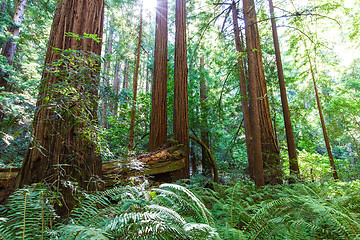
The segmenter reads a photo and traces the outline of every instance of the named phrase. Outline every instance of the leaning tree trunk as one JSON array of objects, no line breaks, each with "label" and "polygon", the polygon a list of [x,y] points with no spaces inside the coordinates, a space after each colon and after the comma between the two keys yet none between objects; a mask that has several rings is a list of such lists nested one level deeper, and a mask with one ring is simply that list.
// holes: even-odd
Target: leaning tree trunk
[{"label": "leaning tree trunk", "polygon": [[235,41],[236,49],[239,56],[238,57],[239,84],[242,101],[242,106],[244,122],[247,152],[248,161],[249,169],[249,174],[252,179],[254,179],[254,145],[252,141],[253,137],[252,136],[251,122],[250,117],[250,112],[248,103],[248,99],[246,87],[245,68],[244,64],[245,60],[243,56],[244,50],[243,43],[240,39],[240,33],[238,23],[238,11],[234,0],[232,3],[232,12]]},{"label": "leaning tree trunk", "polygon": [[129,134],[129,150],[132,151],[134,146],[135,123],[136,112],[137,98],[138,79],[140,62],[141,46],[142,37],[143,17],[143,3],[141,0],[140,7],[140,20],[139,31],[138,44],[136,54],[136,64],[133,79],[133,103],[131,113],[130,136]]},{"label": "leaning tree trunk", "polygon": [[247,51],[251,50],[251,55],[255,57],[255,76],[257,80],[257,89],[258,107],[260,119],[261,133],[261,140],[264,170],[265,183],[276,184],[282,183],[282,173],[280,163],[280,155],[279,150],[274,132],[270,111],[269,102],[266,83],[261,51],[260,38],[257,25],[257,21],[254,0],[248,0],[249,7],[246,11],[244,8],[244,12],[249,15],[249,25],[252,43],[251,48]]},{"label": "leaning tree trunk", "polygon": [[251,128],[252,132],[254,152],[254,165],[253,173],[256,186],[264,186],[265,184],[264,179],[262,145],[259,110],[258,109],[258,82],[256,74],[257,68],[257,60],[256,51],[252,51],[255,49],[254,43],[255,39],[252,33],[252,27],[255,23],[254,20],[249,13],[252,6],[249,6],[249,0],[244,0],[243,4],[245,23],[246,40],[248,61],[249,85],[250,107]]},{"label": "leaning tree trunk", "polygon": [[299,167],[298,163],[295,143],[291,120],[286,91],[286,87],[284,77],[282,63],[277,30],[275,18],[273,4],[272,0],[269,0],[270,11],[274,45],[276,58],[277,67],[281,99],[283,112],[286,134],[288,150],[289,158],[290,174],[299,176]]},{"label": "leaning tree trunk", "polygon": [[[24,17],[25,7],[27,0],[18,0],[17,4],[15,8],[15,11],[13,19],[14,26],[9,29],[10,32],[12,36],[12,39],[11,39],[5,43],[4,47],[3,47],[1,55],[5,56],[9,65],[12,65],[13,63],[15,53],[17,44],[14,39],[18,37],[20,32],[20,26]],[[4,86],[5,90],[9,90],[8,82],[5,78],[7,77],[4,73],[0,72],[0,88]],[[5,7],[5,2],[4,5]]]},{"label": "leaning tree trunk", "polygon": [[186,0],[176,0],[175,33],[175,49],[174,94],[174,109],[173,118],[174,140],[177,140],[179,143],[184,144],[186,151],[186,155],[185,168],[174,173],[174,180],[188,178],[190,177],[189,158],[189,133],[188,110],[188,101],[187,78],[188,71],[187,62],[186,28]]},{"label": "leaning tree trunk", "polygon": [[[94,66],[87,59],[100,55],[102,42],[89,38],[80,40],[67,36],[66,33],[74,33],[82,36],[86,33],[101,37],[103,32],[104,0],[63,0],[58,3],[55,11],[45,63],[49,66],[54,68],[58,65],[50,65],[55,62],[65,62],[57,70],[62,74],[60,75],[46,69],[43,73],[33,125],[33,131],[34,139],[30,144],[23,162],[21,170],[16,181],[16,188],[38,182],[44,182],[62,192],[63,206],[58,209],[59,215],[67,215],[76,203],[73,197],[73,190],[67,181],[77,181],[80,187],[87,190],[101,188],[98,181],[101,177],[101,158],[92,137],[97,133],[90,128],[97,124],[97,92],[99,69],[99,61]],[[78,68],[68,69],[66,59],[70,56],[74,56],[75,65],[79,64]],[[63,50],[72,49],[62,54],[54,50],[55,48]],[[77,71],[85,75],[72,75]]]},{"label": "leaning tree trunk", "polygon": [[308,54],[308,59],[310,67],[311,74],[313,82],[316,98],[319,114],[320,119],[325,143],[329,158],[330,163],[332,170],[333,177],[335,180],[339,179],[334,161],[330,145],[329,139],[327,133],[321,105],[319,97],[316,83],[315,79],[315,75],[313,69],[310,57]]},{"label": "leaning tree trunk", "polygon": [[167,22],[168,10],[168,0],[158,0],[157,4],[156,25],[154,58],[154,68],[152,88],[152,98],[151,115],[150,126],[149,147],[149,151],[154,151],[165,143],[167,139],[167,64],[168,26]]}]

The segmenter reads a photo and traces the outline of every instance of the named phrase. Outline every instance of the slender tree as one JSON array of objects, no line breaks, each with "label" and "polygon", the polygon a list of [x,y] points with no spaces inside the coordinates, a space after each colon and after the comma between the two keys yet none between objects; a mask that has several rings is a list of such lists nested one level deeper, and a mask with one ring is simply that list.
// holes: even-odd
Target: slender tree
[{"label": "slender tree", "polygon": [[286,91],[286,87],[284,77],[280,49],[277,30],[276,24],[273,4],[272,0],[269,0],[269,4],[271,17],[271,21],[273,37],[275,52],[277,68],[279,84],[280,88],[280,93],[282,105],[286,134],[287,142],[288,149],[289,159],[290,174],[295,175],[299,175],[299,167],[298,163],[295,143],[293,131],[291,121]]},{"label": "slender tree", "polygon": [[124,73],[123,86],[122,88],[126,91],[128,91],[128,87],[129,75],[129,62],[127,59],[125,62]]},{"label": "slender tree", "polygon": [[155,41],[154,60],[154,67],[152,89],[152,98],[151,115],[150,126],[149,147],[149,151],[153,151],[165,143],[167,139],[167,66],[168,32],[168,25],[167,21],[168,11],[168,0],[157,0],[156,25]]},{"label": "slender tree", "polygon": [[[114,94],[117,96],[119,94],[120,90],[120,80],[119,82],[120,76],[121,65],[120,62],[120,57],[118,57],[116,61],[115,68],[114,76],[113,87]],[[118,108],[118,100],[116,99],[113,104],[112,115],[114,117],[116,116]]]},{"label": "slender tree", "polygon": [[129,134],[129,146],[128,146],[130,151],[133,150],[134,144],[135,124],[136,111],[137,101],[137,97],[138,79],[140,62],[141,48],[142,37],[143,21],[143,1],[141,0],[140,5],[140,21],[139,28],[138,43],[136,53],[135,68],[133,78],[133,103],[131,113],[130,136]]},{"label": "slender tree", "polygon": [[[100,55],[102,43],[91,38],[87,38],[79,40],[66,34],[73,33],[82,36],[86,33],[102,37],[103,31],[104,0],[64,0],[58,2],[53,20],[45,63],[51,67],[51,63],[62,61],[68,56],[75,56],[70,61],[78,59],[83,75],[79,76],[73,73],[76,69],[66,69],[70,65],[64,64],[60,70],[60,74],[53,73],[50,69],[43,72],[38,100],[33,125],[33,141],[31,142],[16,180],[16,186],[20,187],[38,182],[46,182],[62,191],[63,206],[59,208],[59,214],[64,215],[68,214],[76,202],[73,197],[73,189],[69,181],[77,181],[80,187],[91,190],[99,187],[100,182],[95,180],[101,178],[102,172],[101,158],[96,150],[96,145],[92,138],[95,133],[90,129],[97,121],[97,103],[96,99],[98,82],[99,67],[100,63],[95,61],[96,66],[92,66],[90,59],[93,54]],[[57,53],[54,49],[71,50],[62,54]]]},{"label": "slender tree", "polygon": [[187,78],[188,71],[187,62],[186,28],[186,0],[176,0],[175,15],[175,49],[174,94],[174,106],[173,121],[174,139],[185,146],[185,167],[182,169],[174,173],[174,179],[190,178],[189,163],[189,132],[188,109],[188,101]]},{"label": "slender tree", "polygon": [[250,177],[254,180],[254,147],[252,133],[249,107],[246,87],[245,68],[244,64],[245,60],[244,53],[244,48],[243,43],[240,38],[240,33],[238,23],[238,11],[234,0],[232,3],[232,12],[235,41],[236,48],[238,55],[238,61],[239,81],[240,91],[242,99],[242,108],[244,121],[247,153],[249,169]]},{"label": "slender tree", "polygon": [[315,79],[315,76],[312,64],[311,59],[309,55],[307,55],[310,67],[310,70],[314,87],[315,94],[320,118],[321,122],[322,129],[325,143],[328,154],[329,159],[332,170],[333,177],[335,180],[339,179],[334,161],[327,132],[325,123],[322,111],[322,109],[319,96],[317,87]]},{"label": "slender tree", "polygon": [[[113,24],[114,18],[112,14],[109,20],[109,32],[107,41],[105,58],[106,60],[105,62],[103,72],[104,70],[104,78],[103,82],[105,87],[108,89],[110,88],[110,81],[109,77],[111,61],[111,57],[112,53],[114,38],[114,31]],[[101,127],[106,125],[108,106],[109,108],[109,103],[108,94],[105,94],[105,96],[103,96],[102,103],[101,119],[100,123]]]},{"label": "slender tree", "polygon": [[[13,20],[14,25],[8,29],[11,34],[12,38],[6,42],[2,50],[1,55],[5,56],[9,65],[12,65],[13,63],[14,58],[17,44],[14,39],[19,36],[20,30],[20,26],[24,17],[26,2],[27,4],[27,0],[18,0],[15,9]],[[5,90],[9,90],[8,82],[7,82],[5,74],[0,71],[0,88],[4,86]],[[5,7],[5,2],[4,5]]]},{"label": "slender tree", "polygon": [[256,74],[257,68],[257,60],[256,51],[252,51],[256,48],[254,42],[255,41],[254,36],[252,28],[255,23],[256,19],[254,19],[250,13],[254,7],[254,5],[250,5],[250,0],[243,0],[243,6],[245,21],[246,42],[247,50],[248,62],[249,84],[250,107],[251,127],[253,140],[254,152],[254,169],[253,173],[256,186],[265,186],[264,178],[262,146],[261,136],[260,119],[258,107],[258,88],[259,88]]},{"label": "slender tree", "polygon": [[[205,58],[202,56],[200,59],[200,95],[201,117],[201,140],[208,148],[209,146],[209,137],[207,115],[207,109],[206,105],[207,97],[206,83],[205,72]],[[201,164],[202,162],[203,175],[208,176],[210,176],[212,167],[212,165],[205,149],[202,148],[202,155]]]}]

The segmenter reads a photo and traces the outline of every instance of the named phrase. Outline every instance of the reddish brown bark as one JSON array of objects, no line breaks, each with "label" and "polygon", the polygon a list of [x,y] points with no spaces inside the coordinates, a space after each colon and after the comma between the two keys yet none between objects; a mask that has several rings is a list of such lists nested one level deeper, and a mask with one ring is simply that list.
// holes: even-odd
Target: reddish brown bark
[{"label": "reddish brown bark", "polygon": [[139,32],[138,43],[136,53],[136,62],[134,74],[133,79],[133,103],[131,113],[131,121],[130,128],[129,141],[129,145],[128,147],[130,151],[132,151],[134,146],[135,123],[136,112],[137,98],[138,79],[140,62],[141,48],[142,37],[143,19],[143,3],[141,0],[140,7],[140,17]]},{"label": "reddish brown bark", "polygon": [[316,98],[319,114],[320,119],[325,143],[328,154],[329,159],[332,170],[333,177],[335,180],[339,179],[334,161],[327,132],[325,123],[322,111],[322,109],[319,96],[317,87],[315,79],[315,75],[313,69],[310,57],[308,54],[308,59],[310,67],[311,74],[313,82]]},{"label": "reddish brown bark", "polygon": [[254,66],[255,75],[257,82],[257,91],[258,107],[260,119],[261,133],[261,141],[263,158],[265,183],[270,184],[277,184],[282,183],[282,173],[280,163],[280,155],[272,123],[270,112],[264,69],[262,58],[260,42],[260,38],[257,25],[257,20],[254,2],[253,0],[247,0],[249,7],[247,11],[244,8],[244,13],[248,14],[248,24],[252,42],[249,50],[249,45],[247,51],[251,51],[250,55],[255,58],[254,59],[255,68]]},{"label": "reddish brown bark", "polygon": [[189,163],[189,133],[188,110],[188,101],[187,78],[188,71],[187,62],[186,28],[186,4],[185,0],[176,0],[175,33],[175,61],[174,84],[174,117],[173,121],[174,139],[185,146],[186,151],[186,155],[185,168],[174,173],[174,180],[181,179],[190,178]]},{"label": "reddish brown bark", "polygon": [[243,4],[245,23],[246,41],[248,61],[249,85],[250,107],[251,126],[253,139],[254,153],[254,178],[256,186],[264,186],[265,184],[264,178],[262,146],[261,131],[260,124],[260,120],[258,102],[258,94],[259,82],[256,75],[257,69],[257,60],[256,51],[252,51],[255,49],[255,41],[253,31],[253,26],[256,20],[250,12],[253,11],[254,5],[250,5],[249,0],[244,0]]},{"label": "reddish brown bark", "polygon": [[272,0],[269,0],[269,5],[270,9],[273,38],[275,51],[277,67],[281,98],[283,113],[284,120],[286,133],[287,143],[288,148],[289,160],[290,174],[299,176],[299,167],[298,163],[295,143],[293,131],[291,121],[290,112],[288,104],[286,89],[285,81],[283,71],[282,62],[279,43],[277,30],[274,12],[274,9]]},{"label": "reddish brown bark", "polygon": [[249,168],[249,174],[252,179],[254,179],[254,145],[252,141],[253,137],[252,138],[252,133],[250,115],[246,86],[245,70],[244,61],[245,63],[244,54],[244,48],[243,43],[240,38],[240,33],[238,23],[238,14],[235,1],[233,1],[232,6],[232,13],[234,30],[235,40],[236,49],[238,54],[238,61],[239,81],[240,91],[242,99],[242,107],[244,122],[246,142],[248,162]]},{"label": "reddish brown bark", "polygon": [[158,0],[157,5],[156,26],[154,60],[154,68],[152,88],[152,95],[151,118],[150,126],[149,147],[149,151],[153,151],[164,144],[167,139],[167,64],[168,26],[167,22],[168,10],[168,0]]},{"label": "reddish brown bark", "polygon": [[[62,189],[64,204],[59,210],[59,214],[64,215],[68,214],[76,202],[73,197],[71,187],[63,185],[63,181],[77,181],[80,187],[87,189],[94,189],[100,187],[97,179],[101,178],[101,159],[96,149],[96,144],[88,137],[84,137],[84,131],[97,122],[97,108],[96,99],[88,103],[84,109],[81,101],[68,102],[74,110],[70,117],[73,121],[65,118],[66,112],[57,108],[56,101],[62,98],[61,92],[55,93],[49,91],[56,91],[56,85],[64,81],[63,77],[55,76],[49,71],[44,70],[33,125],[33,132],[34,138],[28,149],[20,172],[16,181],[16,186],[20,187],[38,182],[43,182]],[[65,33],[74,33],[81,36],[85,33],[102,36],[103,30],[104,0],[63,0],[57,4],[53,21],[45,63],[49,64],[59,60],[62,56],[55,52],[53,48],[80,50],[79,55],[86,57],[92,53],[100,55],[102,43],[90,39],[76,40],[75,38],[66,36]],[[85,82],[73,87],[96,98],[97,90],[93,88],[98,85],[97,78],[90,78],[90,82]],[[82,114],[89,110],[88,118],[83,121]],[[65,114],[58,118],[58,112]],[[88,89],[84,88],[80,85],[87,85]],[[70,101],[64,97],[63,101]]]}]

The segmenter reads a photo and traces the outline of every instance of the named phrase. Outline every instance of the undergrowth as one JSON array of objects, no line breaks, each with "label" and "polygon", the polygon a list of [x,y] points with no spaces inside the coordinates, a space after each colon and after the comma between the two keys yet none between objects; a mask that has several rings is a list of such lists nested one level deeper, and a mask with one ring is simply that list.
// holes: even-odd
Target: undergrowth
[{"label": "undergrowth", "polygon": [[28,188],[19,190],[12,195],[6,206],[1,206],[0,227],[0,239],[141,239],[145,240],[164,239],[273,239],[360,239],[360,181],[346,183],[342,182],[312,183],[301,183],[279,186],[269,186],[259,189],[249,182],[245,181],[228,186],[215,185],[212,190],[196,184],[187,185],[163,184],[156,188],[148,189],[142,186],[134,187],[119,187],[92,194],[84,194],[77,208],[72,211],[70,218],[66,220],[58,218],[52,206],[56,199],[51,192],[41,185],[34,185]]}]

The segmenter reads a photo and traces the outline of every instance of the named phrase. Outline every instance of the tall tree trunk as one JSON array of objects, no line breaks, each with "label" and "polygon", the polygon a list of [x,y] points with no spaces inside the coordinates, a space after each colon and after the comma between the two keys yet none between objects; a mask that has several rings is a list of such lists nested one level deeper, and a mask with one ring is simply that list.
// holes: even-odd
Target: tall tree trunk
[{"label": "tall tree trunk", "polygon": [[[207,115],[207,109],[206,105],[207,97],[206,83],[205,72],[205,61],[204,57],[201,57],[200,60],[200,96],[201,118],[201,140],[208,148],[209,146],[209,137]],[[202,167],[202,171],[204,176],[210,176],[211,174],[212,165],[205,149],[202,149],[202,161],[201,159]]]},{"label": "tall tree trunk", "polygon": [[[27,0],[18,0],[15,9],[14,17],[13,18],[13,23],[18,27],[11,27],[9,30],[12,36],[12,39],[11,39],[5,43],[4,47],[3,47],[1,55],[5,56],[9,65],[12,65],[13,63],[15,53],[17,44],[14,39],[19,36],[20,30],[20,26],[24,17],[25,7]],[[7,82],[5,74],[1,72],[0,75],[0,88],[4,86],[5,90],[9,90],[8,82]]]},{"label": "tall tree trunk", "polygon": [[[34,139],[29,146],[20,172],[17,177],[16,186],[20,187],[38,182],[48,183],[63,193],[63,206],[58,209],[60,215],[67,215],[73,207],[76,202],[73,196],[73,189],[66,182],[76,180],[81,188],[90,190],[98,188],[100,182],[96,180],[101,178],[102,172],[101,158],[96,149],[96,143],[89,137],[96,132],[89,133],[93,125],[97,123],[97,91],[94,87],[98,86],[98,72],[95,66],[90,66],[86,61],[93,53],[100,56],[102,43],[89,39],[78,40],[65,34],[71,32],[81,36],[85,33],[101,37],[103,33],[104,0],[63,0],[58,3],[55,12],[45,61],[47,65],[62,59],[62,55],[55,52],[54,48],[63,49],[82,50],[76,53],[90,77],[85,80],[82,76],[78,77],[72,75],[60,76],[45,70],[42,77],[39,95],[33,125],[33,131]],[[62,89],[58,89],[60,84],[69,84],[75,90],[64,97]],[[79,99],[69,99],[70,96],[76,97],[76,92]],[[63,103],[64,110],[58,103]],[[83,100],[87,97],[88,101]]]},{"label": "tall tree trunk", "polygon": [[123,89],[126,91],[128,91],[128,87],[129,75],[129,62],[130,61],[126,60],[124,70],[124,76],[123,85]]},{"label": "tall tree trunk", "polygon": [[316,83],[315,79],[315,75],[313,69],[310,57],[308,54],[308,59],[310,67],[311,74],[313,82],[316,99],[319,112],[319,117],[320,117],[323,134],[325,143],[329,158],[330,163],[332,170],[333,177],[335,180],[339,179],[334,161],[330,145],[329,139],[327,133],[321,105],[319,97]]},{"label": "tall tree trunk", "polygon": [[271,19],[273,37],[275,52],[277,67],[281,99],[283,112],[286,134],[288,150],[289,158],[290,174],[299,176],[299,167],[298,163],[295,143],[293,131],[291,121],[290,114],[287,97],[286,91],[286,87],[284,77],[282,63],[277,30],[275,18],[273,4],[272,0],[269,0]]},{"label": "tall tree trunk", "polygon": [[136,58],[136,62],[133,79],[133,103],[131,113],[131,123],[130,127],[129,144],[129,150],[132,151],[134,146],[135,123],[136,111],[137,99],[137,95],[138,79],[140,62],[141,46],[142,37],[143,19],[143,1],[141,0],[140,7],[140,20],[139,31],[138,44],[136,52],[137,53]]},{"label": "tall tree trunk", "polygon": [[236,49],[239,57],[238,58],[239,83],[242,100],[242,106],[244,122],[247,152],[248,161],[249,169],[249,174],[252,179],[254,179],[254,148],[251,125],[249,105],[248,104],[248,99],[246,87],[245,68],[244,63],[245,61],[243,53],[244,53],[244,48],[243,43],[240,38],[240,33],[238,23],[238,12],[235,1],[232,1],[232,9],[233,23]]},{"label": "tall tree trunk", "polygon": [[151,115],[150,126],[149,147],[149,151],[154,151],[166,142],[167,138],[167,61],[168,39],[168,25],[167,21],[168,11],[168,0],[158,0],[157,3],[156,25],[154,58],[154,68],[152,88],[152,98]]},{"label": "tall tree trunk", "polygon": [[[115,73],[114,71],[115,77],[114,75],[113,90],[115,95],[118,96],[118,95],[120,91],[120,80],[119,82],[121,66],[120,63],[120,58],[118,57],[116,61],[115,68]],[[118,98],[115,98],[113,105],[112,114],[113,117],[115,117],[117,113],[118,105]]]},{"label": "tall tree trunk", "polygon": [[[109,33],[107,41],[106,52],[105,57],[106,61],[104,65],[104,87],[108,90],[109,90],[110,86],[110,80],[109,78],[111,61],[111,57],[113,45],[114,35],[114,30],[112,26],[113,18],[113,16],[111,16],[109,22],[110,22],[109,27]],[[107,118],[107,114],[109,103],[109,98],[107,92],[107,91],[105,91],[105,95],[103,96],[102,103],[101,120],[100,125],[104,127],[106,124]]]},{"label": "tall tree trunk", "polygon": [[174,173],[174,180],[188,178],[190,177],[189,166],[189,132],[188,109],[188,101],[187,78],[188,71],[187,62],[186,28],[186,0],[176,0],[175,33],[175,59],[174,86],[174,108],[173,119],[174,139],[185,146],[186,151],[186,155],[185,168]]},{"label": "tall tree trunk", "polygon": [[264,173],[265,183],[276,184],[282,183],[282,173],[280,163],[280,155],[272,123],[265,77],[261,51],[260,38],[257,25],[257,21],[254,0],[247,0],[249,7],[246,12],[249,14],[249,25],[252,43],[251,48],[247,50],[253,51],[251,55],[255,58],[255,76],[257,80],[257,92],[261,131],[261,138],[264,169]]},{"label": "tall tree trunk", "polygon": [[254,178],[256,186],[265,186],[264,178],[262,146],[261,136],[260,119],[258,107],[258,88],[259,88],[256,74],[257,68],[257,60],[256,51],[252,51],[255,49],[254,43],[255,39],[252,33],[252,28],[256,21],[250,13],[254,7],[254,5],[249,5],[249,0],[243,0],[243,6],[245,22],[246,41],[248,61],[249,85],[250,107],[251,127],[253,140],[254,154]]}]

